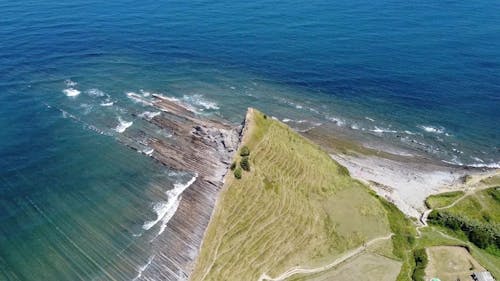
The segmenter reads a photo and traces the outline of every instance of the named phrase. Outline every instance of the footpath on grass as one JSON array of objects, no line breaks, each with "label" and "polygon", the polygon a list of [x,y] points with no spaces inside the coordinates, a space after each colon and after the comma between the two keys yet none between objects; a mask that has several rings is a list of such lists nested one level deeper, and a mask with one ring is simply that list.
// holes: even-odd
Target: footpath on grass
[{"label": "footpath on grass", "polygon": [[333,261],[333,262],[323,266],[315,268],[306,268],[294,267],[283,273],[280,276],[273,278],[264,273],[257,281],[280,281],[290,277],[296,274],[312,274],[322,272],[330,269],[344,262],[349,259],[354,257],[360,254],[364,251],[370,246],[379,241],[391,239],[394,234],[392,233],[386,236],[376,238],[371,240],[365,244],[349,252]]}]

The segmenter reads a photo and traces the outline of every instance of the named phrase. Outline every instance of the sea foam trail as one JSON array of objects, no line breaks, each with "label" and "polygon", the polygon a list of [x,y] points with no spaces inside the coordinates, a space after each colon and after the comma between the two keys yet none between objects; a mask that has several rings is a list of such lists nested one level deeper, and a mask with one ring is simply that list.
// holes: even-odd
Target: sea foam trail
[{"label": "sea foam trail", "polygon": [[149,258],[147,263],[144,265],[139,267],[137,276],[133,279],[131,280],[134,281],[139,280],[140,277],[142,277],[143,272],[147,269],[152,262],[155,256],[156,255],[154,255]]},{"label": "sea foam trail", "polygon": [[131,120],[130,122],[122,120],[121,117],[118,117],[119,124],[116,126],[115,131],[119,133],[122,133],[134,123]]},{"label": "sea foam trail", "polygon": [[181,198],[181,194],[190,186],[196,181],[198,175],[196,174],[193,178],[186,183],[182,184],[178,183],[174,184],[174,188],[166,192],[168,198],[167,202],[163,201],[155,204],[153,209],[157,216],[155,220],[146,222],[142,225],[144,230],[149,230],[159,222],[162,221],[161,226],[159,231],[156,237],[161,234],[162,234],[166,227],[168,222],[173,216],[177,210],[180,203]]},{"label": "sea foam trail", "polygon": [[204,96],[197,94],[189,96],[184,94],[183,98],[183,102],[184,101],[189,104],[194,106],[201,107],[199,111],[210,110],[216,110],[220,109],[217,103],[207,100]]},{"label": "sea foam trail", "polygon": [[441,134],[445,132],[445,129],[442,127],[438,127],[430,126],[420,125],[419,128],[429,133],[432,133]]},{"label": "sea foam trail", "polygon": [[144,118],[149,121],[150,120],[157,116],[161,114],[160,112],[154,112],[146,111],[144,112],[140,114],[139,113],[139,117]]},{"label": "sea foam trail", "polygon": [[139,95],[136,93],[132,92],[128,92],[127,94],[126,92],[127,97],[133,101],[137,103],[139,103],[148,106],[152,106],[153,104],[149,101],[143,97]]}]

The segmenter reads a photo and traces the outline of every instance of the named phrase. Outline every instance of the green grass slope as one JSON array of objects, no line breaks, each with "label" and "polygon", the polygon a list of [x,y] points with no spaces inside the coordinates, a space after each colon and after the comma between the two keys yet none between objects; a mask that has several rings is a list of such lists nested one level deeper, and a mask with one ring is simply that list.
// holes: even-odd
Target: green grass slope
[{"label": "green grass slope", "polygon": [[[386,206],[363,185],[350,177],[347,170],[332,160],[327,153],[283,124],[255,110],[250,109],[247,115],[246,128],[242,143],[250,149],[250,171],[242,171],[241,179],[236,179],[231,172],[227,178],[205,236],[195,267],[190,280],[258,280],[263,273],[275,277],[295,266],[306,267],[318,267],[330,263],[345,252],[358,247],[375,238],[385,236],[401,228],[408,232],[394,209],[388,210],[392,205]],[[396,250],[391,255],[393,259],[406,255],[402,252],[409,238],[404,235],[396,235]],[[241,156],[237,155],[235,159],[237,166],[241,165]],[[387,243],[387,250],[390,254],[393,249],[391,243]]]},{"label": "green grass slope", "polygon": [[426,206],[431,209],[441,208],[449,205],[459,198],[464,195],[464,191],[453,191],[451,192],[447,192],[429,196],[425,201]]},{"label": "green grass slope", "polygon": [[[458,196],[458,198],[462,198],[449,208],[436,209],[429,216],[429,222],[433,225],[428,231],[424,232],[422,239],[419,239],[418,244],[427,246],[444,245],[457,245],[466,246],[472,255],[483,267],[492,272],[494,276],[498,278],[500,274],[500,187],[495,186],[477,191],[465,197]],[[483,183],[489,186],[498,184],[495,177]]]}]

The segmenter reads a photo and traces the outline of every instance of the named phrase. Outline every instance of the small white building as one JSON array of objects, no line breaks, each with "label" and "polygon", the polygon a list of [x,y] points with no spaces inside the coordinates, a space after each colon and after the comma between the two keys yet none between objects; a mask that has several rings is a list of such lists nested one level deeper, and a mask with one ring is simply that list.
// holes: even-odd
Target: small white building
[{"label": "small white building", "polygon": [[472,275],[473,279],[476,281],[495,281],[495,280],[491,274],[491,273],[487,271],[482,271],[484,272],[474,272]]}]

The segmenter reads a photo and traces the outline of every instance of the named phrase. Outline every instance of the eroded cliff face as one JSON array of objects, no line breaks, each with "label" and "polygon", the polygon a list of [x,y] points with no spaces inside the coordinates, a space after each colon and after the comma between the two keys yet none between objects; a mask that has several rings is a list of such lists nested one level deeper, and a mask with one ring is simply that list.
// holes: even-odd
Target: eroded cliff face
[{"label": "eroded cliff face", "polygon": [[[170,168],[191,173],[196,176],[194,182],[183,191],[179,205],[176,212],[167,224],[161,236],[151,242],[155,252],[154,257],[148,266],[136,280],[184,280],[188,278],[200,247],[204,233],[209,221],[219,192],[222,187],[224,177],[229,167],[233,152],[237,149],[241,136],[241,126],[232,126],[219,121],[204,119],[199,117],[187,107],[172,100],[155,94],[153,105],[163,113],[146,120],[158,128],[169,131],[172,137],[166,138],[160,138],[146,132],[142,132],[141,139],[141,145],[146,145],[154,150],[147,152],[151,157]],[[140,151],[140,149],[132,144],[126,144],[132,148]]]}]

